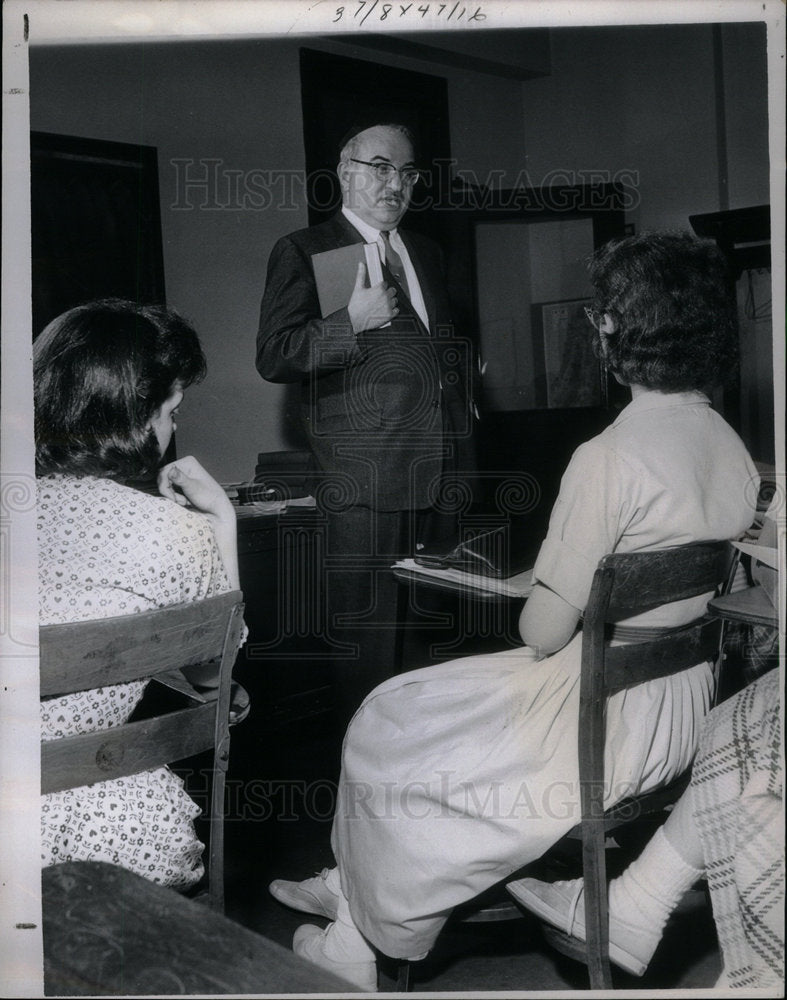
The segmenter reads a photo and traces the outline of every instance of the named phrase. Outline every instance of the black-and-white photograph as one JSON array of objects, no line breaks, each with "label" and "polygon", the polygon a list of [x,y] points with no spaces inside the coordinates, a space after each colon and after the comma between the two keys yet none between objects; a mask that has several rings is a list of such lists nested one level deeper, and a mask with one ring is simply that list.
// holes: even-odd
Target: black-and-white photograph
[{"label": "black-and-white photograph", "polygon": [[584,995],[589,991],[784,995],[783,667],[785,526],[784,393],[784,314],[784,7],[778,2],[555,3],[259,0],[6,0],[3,11],[2,553],[1,996]]}]

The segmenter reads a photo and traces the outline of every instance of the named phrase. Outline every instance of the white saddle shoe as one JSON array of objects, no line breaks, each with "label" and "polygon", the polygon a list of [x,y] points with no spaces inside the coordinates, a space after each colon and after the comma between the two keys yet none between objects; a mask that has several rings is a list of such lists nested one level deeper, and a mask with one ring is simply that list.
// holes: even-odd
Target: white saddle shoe
[{"label": "white saddle shoe", "polygon": [[[507,890],[521,905],[564,933],[584,942],[586,938],[584,906],[584,879],[547,883],[531,878],[524,878],[506,885]],[[660,936],[645,928],[634,927],[609,913],[609,959],[630,974],[640,977],[644,974],[660,940]]]},{"label": "white saddle shoe", "polygon": [[325,868],[318,875],[299,882],[283,880],[275,880],[269,884],[269,890],[275,899],[285,905],[301,912],[322,916],[334,921],[337,915],[338,895],[330,889],[325,881],[331,869]]}]

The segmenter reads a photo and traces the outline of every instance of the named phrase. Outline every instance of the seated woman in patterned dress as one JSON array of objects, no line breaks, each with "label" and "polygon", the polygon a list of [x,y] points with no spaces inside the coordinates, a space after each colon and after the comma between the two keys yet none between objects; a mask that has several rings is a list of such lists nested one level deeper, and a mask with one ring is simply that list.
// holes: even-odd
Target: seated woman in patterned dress
[{"label": "seated woman in patterned dress", "polygon": [[[34,343],[34,369],[40,624],[47,625],[131,614],[202,599],[239,587],[234,513],[224,492],[193,457],[182,458],[158,470],[158,497],[134,488],[134,482],[156,474],[175,428],[175,416],[187,387],[205,375],[205,360],[195,331],[176,314],[160,306],[141,306],[120,300],[103,300],[76,307],[52,321]],[[202,848],[192,821],[201,810],[185,792],[182,781],[163,766],[151,771],[41,796],[42,866],[74,860],[97,860],[118,864],[154,881],[186,890],[202,878]],[[124,724],[142,696],[148,682],[142,680],[41,701],[42,739],[47,740]]]},{"label": "seated woman in patterned dress", "polygon": [[[740,438],[711,407],[706,391],[735,368],[736,311],[723,257],[714,244],[681,233],[639,234],[600,249],[591,264],[595,348],[618,380],[631,388],[632,400],[605,431],[576,449],[567,469],[534,570],[534,588],[520,619],[523,648],[453,661],[393,677],[369,694],[351,722],[345,738],[331,843],[338,866],[304,882],[274,881],[270,892],[284,904],[331,919],[327,929],[305,924],[296,931],[293,950],[370,991],[375,989],[375,948],[393,958],[416,960],[427,955],[450,911],[542,855],[580,819],[577,745],[581,636],[578,630],[598,560],[607,553],[646,551],[702,540],[735,538],[752,523],[759,475]],[[605,772],[610,782],[605,806],[671,781],[691,763],[713,692],[712,665],[701,663],[681,674],[648,682],[613,696],[608,704]],[[677,627],[703,614],[709,595],[657,608],[622,624],[635,627]]]}]

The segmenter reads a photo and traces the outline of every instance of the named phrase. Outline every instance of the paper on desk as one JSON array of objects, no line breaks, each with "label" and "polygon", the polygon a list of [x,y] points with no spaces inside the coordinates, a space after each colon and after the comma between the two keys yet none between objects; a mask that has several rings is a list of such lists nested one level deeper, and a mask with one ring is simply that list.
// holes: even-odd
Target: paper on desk
[{"label": "paper on desk", "polygon": [[434,578],[438,580],[449,580],[482,591],[499,594],[506,596],[528,598],[533,586],[532,568],[507,578],[492,578],[451,569],[435,569],[424,566],[409,558],[395,562],[394,567],[408,570],[417,574]]},{"label": "paper on desk", "polygon": [[259,501],[237,505],[239,510],[246,512],[264,514],[274,514],[283,513],[288,509],[293,507],[316,508],[317,504],[316,500],[312,495],[304,497],[281,499],[282,500]]}]

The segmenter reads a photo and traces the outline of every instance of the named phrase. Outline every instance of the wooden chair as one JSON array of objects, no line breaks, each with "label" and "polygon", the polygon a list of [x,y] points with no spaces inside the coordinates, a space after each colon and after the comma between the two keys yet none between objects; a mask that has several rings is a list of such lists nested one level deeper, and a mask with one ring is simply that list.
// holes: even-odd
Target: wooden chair
[{"label": "wooden chair", "polygon": [[[691,778],[688,771],[667,786],[623,801],[605,812],[603,807],[604,775],[605,707],[609,695],[642,682],[680,672],[708,659],[714,662],[719,685],[721,624],[705,616],[682,628],[646,638],[654,630],[642,631],[638,641],[616,646],[610,645],[615,623],[667,603],[724,589],[729,583],[734,548],[727,542],[706,542],[643,553],[606,555],[598,564],[583,622],[578,738],[582,821],[560,842],[580,841],[585,885],[586,945],[546,925],[544,935],[558,951],[587,964],[592,989],[609,989],[612,985],[608,954],[608,928],[605,841],[607,834],[642,818],[656,815],[677,801]],[[461,922],[486,922],[522,917],[522,911],[510,900],[481,905],[479,899],[468,905]],[[397,962],[397,991],[408,991],[410,984],[410,963]]]},{"label": "wooden chair", "polygon": [[714,661],[719,684],[721,623],[705,615],[685,627],[624,645],[610,645],[610,639],[615,633],[615,623],[658,606],[723,588],[729,577],[734,552],[728,542],[706,542],[643,553],[608,555],[601,560],[596,571],[583,624],[579,725],[579,753],[581,824],[568,834],[581,837],[586,937],[585,945],[553,928],[545,928],[545,937],[560,951],[588,964],[591,989],[612,989],[609,954],[605,842],[608,834],[638,819],[661,812],[676,801],[689,783],[689,771],[669,785],[640,796],[628,798],[604,812],[604,782],[605,706],[610,695],[646,681],[675,674],[703,661]]},{"label": "wooden chair", "polygon": [[243,628],[243,602],[238,590],[201,601],[138,614],[67,624],[40,627],[40,697],[63,695],[165,674],[213,659],[219,660],[219,697],[207,702],[196,693],[182,708],[164,714],[99,731],[41,742],[41,790],[44,794],[137,773],[213,749],[208,875],[208,900],[213,908],[223,912],[224,793],[230,746],[229,721],[231,676]]}]

